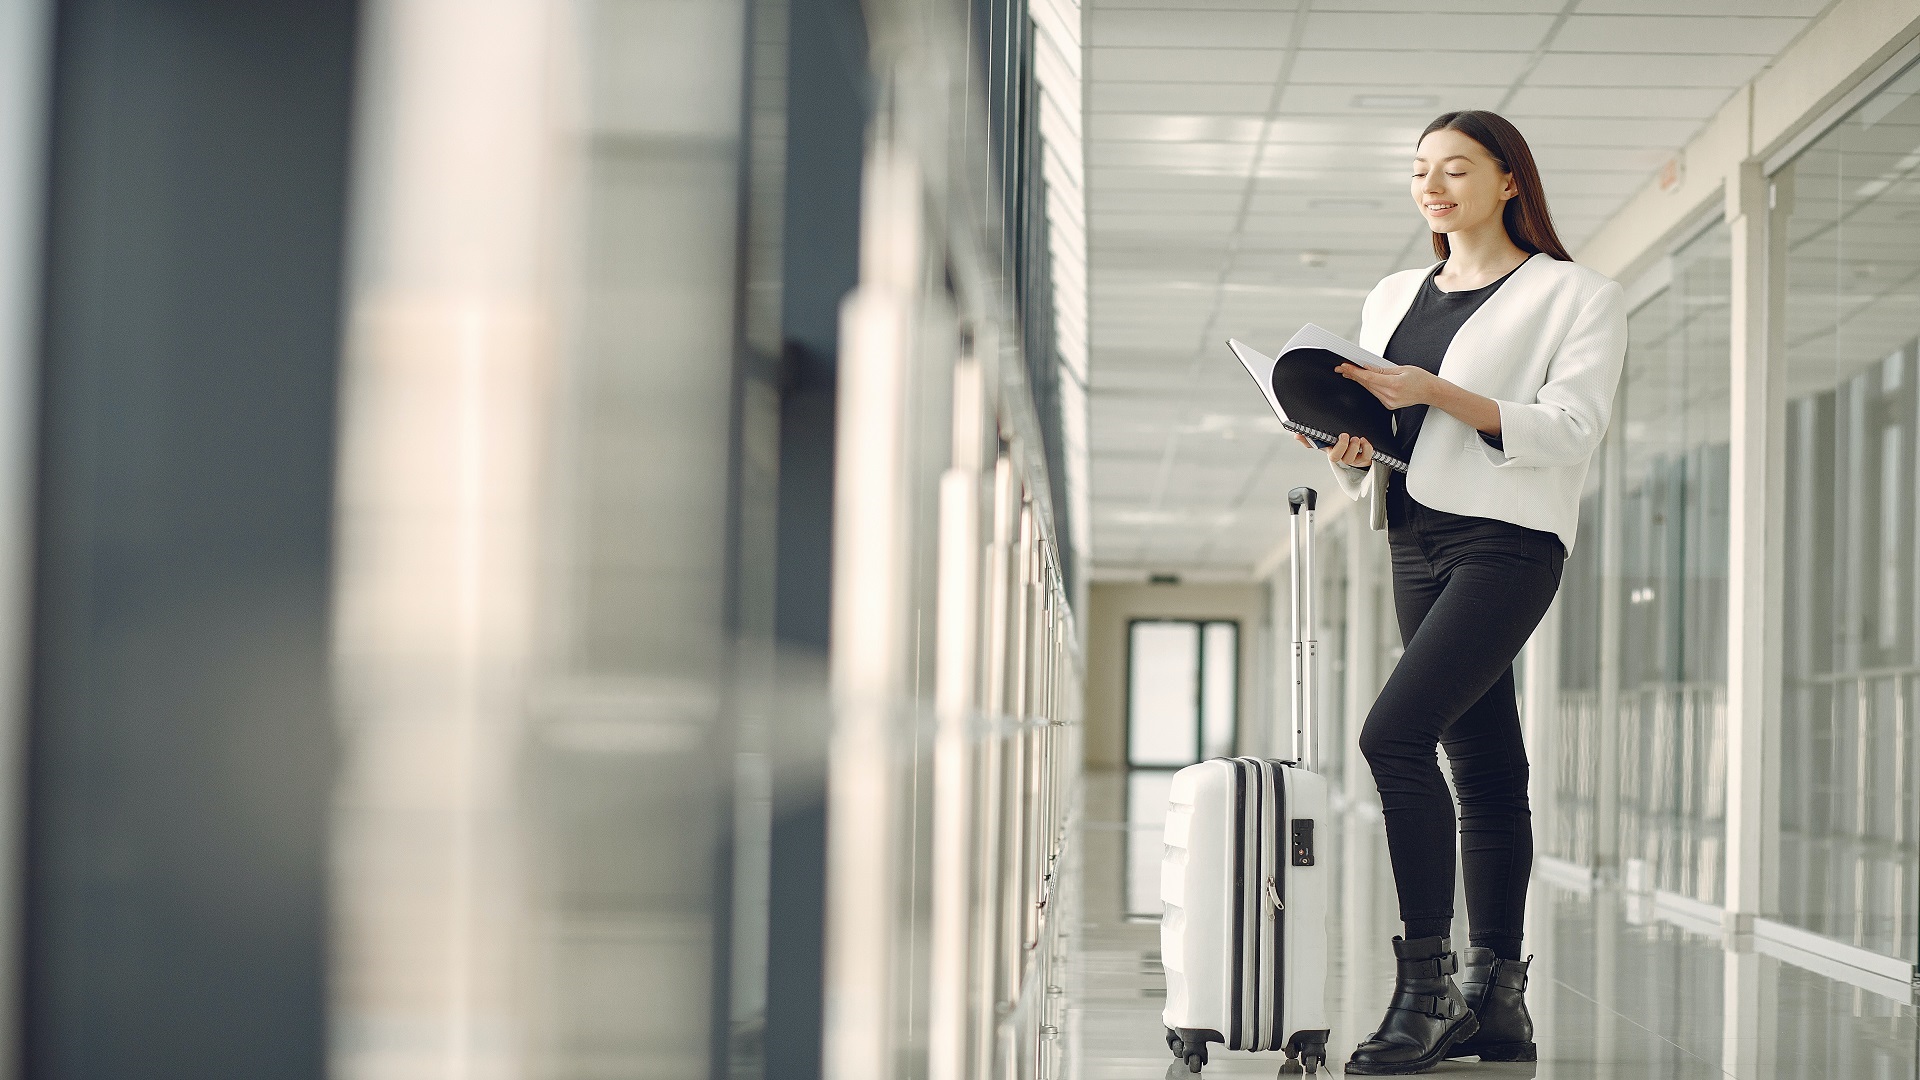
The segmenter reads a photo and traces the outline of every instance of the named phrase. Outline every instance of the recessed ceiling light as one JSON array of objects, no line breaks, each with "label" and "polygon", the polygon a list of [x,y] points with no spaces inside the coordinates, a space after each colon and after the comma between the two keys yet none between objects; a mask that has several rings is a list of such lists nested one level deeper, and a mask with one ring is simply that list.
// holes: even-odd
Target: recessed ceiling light
[{"label": "recessed ceiling light", "polygon": [[1398,110],[1428,109],[1438,106],[1439,100],[1437,95],[1362,94],[1353,98],[1352,107],[1361,109]]}]

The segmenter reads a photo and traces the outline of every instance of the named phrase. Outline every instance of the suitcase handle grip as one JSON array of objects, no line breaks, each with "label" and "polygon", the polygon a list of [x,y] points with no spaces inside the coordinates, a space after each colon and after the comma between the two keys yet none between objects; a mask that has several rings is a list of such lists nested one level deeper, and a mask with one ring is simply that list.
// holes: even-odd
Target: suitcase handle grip
[{"label": "suitcase handle grip", "polygon": [[1295,487],[1288,493],[1292,554],[1290,563],[1292,611],[1292,756],[1303,768],[1314,769],[1317,763],[1317,735],[1315,677],[1317,644],[1312,636],[1315,623],[1314,594],[1313,525],[1318,494],[1312,487]]}]

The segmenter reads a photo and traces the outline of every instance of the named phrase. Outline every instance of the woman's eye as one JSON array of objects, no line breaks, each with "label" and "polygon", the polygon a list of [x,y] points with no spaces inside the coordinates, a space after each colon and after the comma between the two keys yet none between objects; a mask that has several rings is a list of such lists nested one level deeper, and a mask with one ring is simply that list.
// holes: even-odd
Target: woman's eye
[{"label": "woman's eye", "polygon": [[1460,177],[1465,175],[1463,173],[1448,172],[1446,175],[1454,177]]}]

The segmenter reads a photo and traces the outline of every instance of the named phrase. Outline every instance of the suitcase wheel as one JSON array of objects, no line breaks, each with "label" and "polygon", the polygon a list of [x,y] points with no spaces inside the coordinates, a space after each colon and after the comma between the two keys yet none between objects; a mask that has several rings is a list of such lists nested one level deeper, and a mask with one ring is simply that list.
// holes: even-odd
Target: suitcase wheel
[{"label": "suitcase wheel", "polygon": [[1202,1052],[1186,1055],[1185,1062],[1190,1073],[1199,1074],[1207,1060],[1203,1048]]},{"label": "suitcase wheel", "polygon": [[1166,1041],[1175,1059],[1184,1059],[1185,1055],[1183,1043],[1178,1034],[1174,1030],[1169,1028],[1166,1032]]},{"label": "suitcase wheel", "polygon": [[1327,1060],[1327,1048],[1323,1032],[1314,1032],[1315,1037],[1303,1038],[1298,1037],[1286,1047],[1286,1062],[1280,1071],[1282,1075],[1294,1073],[1313,1074],[1320,1072]]}]

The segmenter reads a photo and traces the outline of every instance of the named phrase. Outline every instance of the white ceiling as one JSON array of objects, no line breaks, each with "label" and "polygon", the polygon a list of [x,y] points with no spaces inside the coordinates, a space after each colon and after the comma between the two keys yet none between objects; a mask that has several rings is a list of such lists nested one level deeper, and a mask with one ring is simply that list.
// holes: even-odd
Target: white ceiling
[{"label": "white ceiling", "polygon": [[[1341,499],[1323,458],[1286,437],[1223,342],[1230,335],[1271,350],[1309,320],[1350,336],[1367,289],[1387,273],[1432,261],[1426,231],[1409,201],[1406,169],[1418,133],[1435,114],[1458,108],[1493,108],[1514,121],[1534,147],[1562,239],[1573,251],[1826,6],[1826,0],[1684,0],[1685,15],[1672,0],[1209,0],[1089,0],[1086,29],[1091,371],[1092,535],[1096,577],[1159,571],[1244,576],[1285,537],[1285,491],[1303,482]],[[1325,252],[1323,267],[1302,264],[1306,251]]]}]

